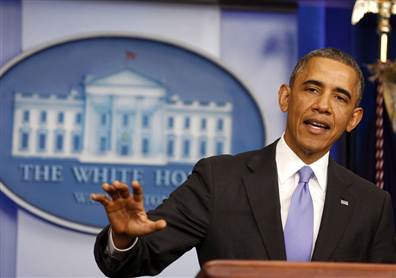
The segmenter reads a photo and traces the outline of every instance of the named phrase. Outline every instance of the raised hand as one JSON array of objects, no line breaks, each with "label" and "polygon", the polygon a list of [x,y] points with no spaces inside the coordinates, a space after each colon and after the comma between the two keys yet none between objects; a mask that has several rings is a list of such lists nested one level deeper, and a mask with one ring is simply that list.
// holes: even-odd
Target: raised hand
[{"label": "raised hand", "polygon": [[144,208],[144,199],[143,190],[139,182],[133,180],[132,184],[133,194],[129,192],[128,186],[124,183],[115,180],[112,184],[104,183],[102,187],[111,197],[103,194],[91,194],[91,199],[101,203],[105,209],[108,218],[112,228],[113,241],[116,247],[121,249],[126,248],[133,242],[136,237],[146,235],[166,227],[166,221],[162,220],[152,221],[148,218]]}]

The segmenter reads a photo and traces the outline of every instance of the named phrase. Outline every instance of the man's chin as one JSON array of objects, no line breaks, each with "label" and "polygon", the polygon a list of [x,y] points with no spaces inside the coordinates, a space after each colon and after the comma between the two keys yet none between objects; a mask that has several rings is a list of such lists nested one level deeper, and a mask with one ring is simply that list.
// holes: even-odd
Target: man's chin
[{"label": "man's chin", "polygon": [[304,154],[307,156],[321,156],[328,152],[330,148],[331,147],[325,146],[322,144],[318,144],[317,140],[316,142],[313,142],[305,144],[304,149]]},{"label": "man's chin", "polygon": [[321,153],[325,153],[329,150],[331,146],[328,142],[327,138],[319,137],[309,138],[311,137],[307,137],[302,140],[300,140],[299,144],[304,154],[309,155],[313,155]]}]

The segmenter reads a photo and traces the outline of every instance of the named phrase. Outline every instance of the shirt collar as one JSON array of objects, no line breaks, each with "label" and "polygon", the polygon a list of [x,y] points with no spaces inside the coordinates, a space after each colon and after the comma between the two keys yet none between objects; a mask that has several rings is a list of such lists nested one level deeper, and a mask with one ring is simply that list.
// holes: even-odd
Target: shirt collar
[{"label": "shirt collar", "polygon": [[287,179],[296,174],[299,169],[306,165],[311,167],[322,191],[326,191],[327,181],[327,171],[329,156],[329,151],[318,160],[310,164],[305,163],[293,152],[284,139],[284,133],[277,144],[276,149],[276,161],[278,176],[280,183],[283,184]]}]

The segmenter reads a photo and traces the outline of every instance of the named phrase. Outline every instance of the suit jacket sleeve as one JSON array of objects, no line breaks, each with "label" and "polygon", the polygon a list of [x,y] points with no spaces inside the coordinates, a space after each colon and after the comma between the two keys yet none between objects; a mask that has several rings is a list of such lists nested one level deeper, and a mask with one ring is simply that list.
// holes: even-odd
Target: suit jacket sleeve
[{"label": "suit jacket sleeve", "polygon": [[377,230],[375,232],[369,252],[369,261],[372,262],[384,263],[385,262],[396,262],[396,256],[395,252],[396,248],[395,243],[395,236],[393,219],[393,215],[392,202],[389,193],[385,192],[385,197],[384,199],[382,211],[380,216]]},{"label": "suit jacket sleeve", "polygon": [[204,159],[197,163],[187,181],[171,194],[169,198],[161,205],[153,211],[148,213],[150,219],[155,220],[162,218],[167,221],[167,226],[164,230],[139,238],[137,243],[124,260],[118,261],[111,258],[105,253],[108,237],[108,226],[97,236],[94,251],[95,258],[99,267],[105,275],[121,277],[145,275],[154,275],[160,272],[167,266],[187,251],[199,244],[206,234],[206,230],[210,220],[211,201],[209,183],[210,185],[211,166],[208,160]]}]

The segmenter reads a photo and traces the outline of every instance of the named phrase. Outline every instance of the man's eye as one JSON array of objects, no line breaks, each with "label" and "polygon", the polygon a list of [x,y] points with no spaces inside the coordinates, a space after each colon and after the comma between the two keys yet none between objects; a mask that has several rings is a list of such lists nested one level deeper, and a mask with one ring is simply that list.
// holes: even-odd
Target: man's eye
[{"label": "man's eye", "polygon": [[309,87],[305,89],[307,90],[306,91],[314,93],[318,92],[318,89],[316,88]]},{"label": "man's eye", "polygon": [[336,96],[337,101],[338,101],[342,102],[347,103],[347,98],[343,96],[337,95]]}]

